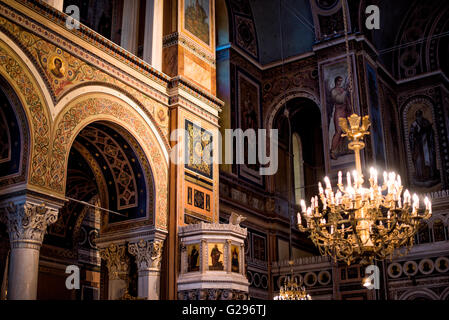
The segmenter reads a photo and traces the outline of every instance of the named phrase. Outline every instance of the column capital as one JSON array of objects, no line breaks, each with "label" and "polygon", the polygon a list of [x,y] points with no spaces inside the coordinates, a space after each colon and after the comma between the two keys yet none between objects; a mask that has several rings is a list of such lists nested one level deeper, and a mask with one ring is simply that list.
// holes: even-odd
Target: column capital
[{"label": "column capital", "polygon": [[123,281],[127,277],[129,270],[129,258],[126,253],[126,245],[117,245],[113,243],[108,247],[100,249],[100,255],[102,259],[106,261],[106,263],[109,273],[109,279],[112,280],[122,279]]},{"label": "column capital", "polygon": [[133,243],[129,243],[128,248],[130,254],[136,257],[137,266],[139,271],[149,270],[160,271],[163,246],[163,240],[144,240],[142,239],[138,241]]},{"label": "column capital", "polygon": [[44,203],[39,204],[28,201],[17,204],[10,202],[6,206],[1,208],[3,212],[3,220],[6,222],[12,248],[21,247],[25,247],[39,249],[42,244],[44,236],[47,230],[47,226],[57,221],[58,217],[58,209],[49,206]]}]

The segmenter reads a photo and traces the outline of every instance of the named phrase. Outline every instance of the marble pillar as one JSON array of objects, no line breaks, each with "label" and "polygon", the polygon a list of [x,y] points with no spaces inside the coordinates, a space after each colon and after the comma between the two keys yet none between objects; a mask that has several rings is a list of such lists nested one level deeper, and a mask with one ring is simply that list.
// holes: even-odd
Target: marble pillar
[{"label": "marble pillar", "polygon": [[44,236],[47,230],[47,226],[57,221],[58,215],[58,208],[41,203],[40,204],[29,201],[10,203],[2,209],[4,213],[3,217],[7,224],[11,248],[8,281],[8,300],[35,300],[37,296],[37,291],[39,264],[39,255]]},{"label": "marble pillar", "polygon": [[145,298],[148,300],[159,300],[160,292],[160,278],[161,262],[163,246],[163,241],[159,240],[149,241],[151,240],[139,240],[138,242],[130,243],[128,247],[129,253],[135,255],[138,269],[138,298]]},{"label": "marble pillar", "polygon": [[143,59],[150,64],[154,68],[162,72],[162,57],[163,35],[163,0],[146,0],[145,32],[144,37]]},{"label": "marble pillar", "polygon": [[107,264],[109,278],[108,280],[109,284],[108,289],[108,300],[119,300],[123,298],[128,288],[129,266],[130,261],[126,251],[126,245],[117,245],[113,243],[108,247],[100,250],[100,255],[102,259],[106,261],[106,266]]},{"label": "marble pillar", "polygon": [[138,36],[139,0],[125,0],[123,6],[122,30],[121,33],[121,47],[122,47],[131,53],[137,54]]}]

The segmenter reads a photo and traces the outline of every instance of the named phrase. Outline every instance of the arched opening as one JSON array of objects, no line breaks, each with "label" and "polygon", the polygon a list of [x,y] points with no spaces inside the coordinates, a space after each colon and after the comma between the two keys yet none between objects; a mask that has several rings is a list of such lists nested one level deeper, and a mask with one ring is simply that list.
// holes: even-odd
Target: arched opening
[{"label": "arched opening", "polygon": [[[0,76],[0,188],[3,193],[7,193],[16,186],[22,184],[26,183],[28,169],[29,147],[29,129],[24,109],[22,107],[18,97],[11,86],[7,82],[4,78]],[[5,298],[7,288],[8,260],[10,249],[9,235],[7,231],[6,219],[0,219],[0,298]],[[0,218],[3,214],[4,213],[0,213]]]},{"label": "arched opening", "polygon": [[[280,109],[274,119],[273,128],[279,130],[279,146],[278,150],[279,160],[279,169],[275,176],[275,193],[283,199],[288,200],[288,191],[289,189],[287,176],[290,175],[291,188],[296,204],[299,197],[306,200],[316,193],[316,182],[320,180],[325,174],[324,164],[323,141],[321,126],[321,116],[319,108],[313,101],[303,98],[296,98],[287,102],[287,106],[291,127],[291,135],[289,138],[289,124],[287,119],[284,114],[285,107]],[[289,143],[292,143],[291,153],[289,156]],[[290,173],[286,171],[290,168]]]},{"label": "arched opening", "polygon": [[[49,226],[41,251],[37,299],[60,299],[83,300],[108,299],[108,275],[105,261],[100,258],[100,252],[96,242],[99,235],[110,229],[129,222],[144,221],[154,222],[153,177],[149,163],[139,143],[128,131],[116,124],[104,121],[97,121],[85,126],[77,135],[71,147],[67,164],[66,203],[59,213],[57,222]],[[80,270],[80,290],[67,290],[65,286],[65,269],[67,265],[77,265]],[[129,255],[129,271],[126,278],[128,293],[132,296],[137,296],[137,273],[134,257]]]}]

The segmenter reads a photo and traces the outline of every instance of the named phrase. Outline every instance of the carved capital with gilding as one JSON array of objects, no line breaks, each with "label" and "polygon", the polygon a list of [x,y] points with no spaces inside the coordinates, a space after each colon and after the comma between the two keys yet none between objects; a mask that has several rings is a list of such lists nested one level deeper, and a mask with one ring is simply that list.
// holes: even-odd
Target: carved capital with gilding
[{"label": "carved capital with gilding", "polygon": [[163,241],[159,240],[149,241],[144,240],[140,240],[134,243],[130,243],[128,246],[129,253],[135,256],[139,272],[140,271],[149,270],[160,271],[161,265],[162,254],[163,246]]},{"label": "carved capital with gilding", "polygon": [[6,223],[11,245],[12,248],[23,247],[39,249],[42,244],[44,236],[47,230],[47,226],[57,221],[58,217],[58,210],[48,206],[43,203],[39,205],[40,204],[32,203],[27,201],[19,204],[9,203],[7,207],[2,208],[3,213],[3,219]]},{"label": "carved capital with gilding", "polygon": [[107,266],[109,274],[109,280],[115,280],[119,279],[126,280],[129,270],[129,257],[126,252],[126,245],[117,245],[113,243],[108,247],[100,250],[100,255],[102,259],[106,261]]}]

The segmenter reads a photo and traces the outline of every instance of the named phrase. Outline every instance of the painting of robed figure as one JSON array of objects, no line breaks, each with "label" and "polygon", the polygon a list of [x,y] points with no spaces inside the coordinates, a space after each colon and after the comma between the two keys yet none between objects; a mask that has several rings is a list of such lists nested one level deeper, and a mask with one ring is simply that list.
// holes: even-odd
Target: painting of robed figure
[{"label": "painting of robed figure", "polygon": [[202,41],[208,45],[210,44],[210,8],[209,0],[185,0],[184,5],[184,9],[185,29],[191,33]]},{"label": "painting of robed figure", "polygon": [[434,186],[440,182],[440,174],[437,167],[436,154],[436,140],[434,128],[431,122],[432,116],[430,110],[426,106],[417,104],[411,107],[408,112],[409,132],[408,137],[410,150],[414,171],[412,178],[413,184],[419,187],[426,187],[426,188]]}]

